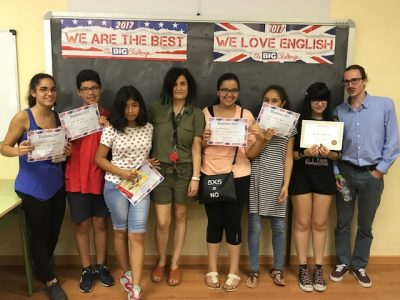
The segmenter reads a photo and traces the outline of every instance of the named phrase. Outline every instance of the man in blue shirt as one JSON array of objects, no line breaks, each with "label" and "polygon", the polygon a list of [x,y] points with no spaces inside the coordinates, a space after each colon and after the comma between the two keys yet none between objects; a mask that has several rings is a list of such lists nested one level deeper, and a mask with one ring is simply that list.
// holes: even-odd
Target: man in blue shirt
[{"label": "man in blue shirt", "polygon": [[[372,232],[372,226],[376,211],[379,205],[384,185],[383,177],[400,153],[398,127],[395,108],[393,101],[386,97],[371,96],[365,91],[367,76],[364,67],[357,65],[351,65],[345,70],[342,82],[349,96],[348,103],[343,103],[335,109],[334,114],[339,121],[344,122],[344,129],[342,155],[341,161],[337,164],[336,174],[340,173],[346,180],[346,184],[350,190],[352,201],[345,202],[342,196],[338,195],[336,200],[337,212],[337,226],[335,230],[335,236],[336,252],[338,263],[330,275],[330,279],[334,281],[341,281],[350,271],[362,287],[371,287],[372,283],[366,272],[365,267],[367,266],[373,237]],[[358,197],[358,222],[354,249],[351,253],[351,227],[356,197]],[[343,187],[337,182],[338,191]]]}]

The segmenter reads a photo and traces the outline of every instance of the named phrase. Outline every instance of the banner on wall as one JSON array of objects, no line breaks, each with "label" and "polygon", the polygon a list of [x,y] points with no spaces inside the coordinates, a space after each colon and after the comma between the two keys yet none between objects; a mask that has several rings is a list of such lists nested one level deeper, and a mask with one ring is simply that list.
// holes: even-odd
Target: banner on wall
[{"label": "banner on wall", "polygon": [[336,30],[335,26],[294,24],[254,24],[232,23],[214,23],[214,49],[213,56],[215,62],[253,62],[276,63],[299,63],[330,64],[334,64],[335,42]]},{"label": "banner on wall", "polygon": [[175,61],[187,61],[187,34],[188,28],[187,23],[166,21],[126,20],[92,19],[87,19],[65,18],[61,20],[61,30],[62,56],[68,58],[92,58],[115,59],[146,60]]}]

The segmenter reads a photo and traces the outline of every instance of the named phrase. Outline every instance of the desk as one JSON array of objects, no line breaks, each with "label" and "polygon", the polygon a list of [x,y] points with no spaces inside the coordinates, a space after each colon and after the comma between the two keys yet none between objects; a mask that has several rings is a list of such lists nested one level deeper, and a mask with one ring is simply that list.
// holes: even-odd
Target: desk
[{"label": "desk", "polygon": [[20,231],[22,243],[24,258],[27,287],[28,296],[32,296],[33,292],[32,279],[32,272],[30,256],[28,242],[28,232],[25,219],[25,216],[21,206],[22,202],[20,198],[15,194],[14,189],[14,180],[1,179],[0,182],[0,218],[14,210],[17,212],[19,220]]}]

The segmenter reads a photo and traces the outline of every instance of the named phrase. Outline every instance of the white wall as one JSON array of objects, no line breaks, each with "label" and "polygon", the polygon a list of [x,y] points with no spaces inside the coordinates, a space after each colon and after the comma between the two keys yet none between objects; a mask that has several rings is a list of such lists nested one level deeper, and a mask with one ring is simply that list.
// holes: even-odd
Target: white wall
[{"label": "white wall", "polygon": [[194,17],[200,12],[200,18],[206,18],[218,16],[222,16],[230,20],[237,20],[246,19],[250,21],[255,20],[292,19],[314,19],[312,20],[327,19],[330,17],[330,0],[252,0],[248,1],[232,0],[157,0],[150,1],[132,0],[117,0],[113,1],[103,0],[67,0],[67,7],[68,11],[88,12],[117,13],[135,14],[154,17],[171,15],[178,16],[190,16]]}]

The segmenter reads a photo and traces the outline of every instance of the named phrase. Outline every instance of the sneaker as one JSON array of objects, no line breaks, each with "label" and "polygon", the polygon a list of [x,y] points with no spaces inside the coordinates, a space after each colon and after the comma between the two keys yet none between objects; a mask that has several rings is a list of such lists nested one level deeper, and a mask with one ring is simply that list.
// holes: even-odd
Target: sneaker
[{"label": "sneaker", "polygon": [[133,290],[132,280],[131,271],[127,271],[127,272],[123,274],[120,278],[120,282],[126,292],[128,293]]},{"label": "sneaker", "polygon": [[342,280],[349,272],[349,267],[345,264],[337,264],[335,268],[330,274],[330,279],[333,281],[338,282]]},{"label": "sneaker", "polygon": [[323,277],[323,273],[322,268],[316,268],[314,269],[313,282],[313,286],[314,290],[321,292],[325,291],[327,287],[326,283]]},{"label": "sneaker", "polygon": [[79,287],[81,292],[86,293],[92,291],[93,287],[93,272],[90,266],[86,268],[83,268],[82,270]]},{"label": "sneaker", "polygon": [[108,270],[107,266],[103,265],[97,265],[94,272],[94,276],[100,281],[103,286],[108,287],[113,286],[115,283],[114,279],[111,275],[109,270]]},{"label": "sneaker", "polygon": [[309,292],[313,291],[313,287],[312,283],[308,270],[308,268],[300,267],[299,270],[299,277],[298,281],[300,288],[307,292]]},{"label": "sneaker", "polygon": [[352,269],[352,273],[357,280],[359,284],[363,287],[368,288],[372,286],[372,283],[365,270],[366,269],[360,268],[357,270]]},{"label": "sneaker", "polygon": [[68,300],[68,298],[60,284],[59,281],[58,281],[54,283],[47,287],[46,286],[46,291],[48,295],[50,300]]},{"label": "sneaker", "polygon": [[133,289],[128,293],[128,300],[140,300],[141,298],[142,291],[140,286],[139,285],[135,285]]}]

